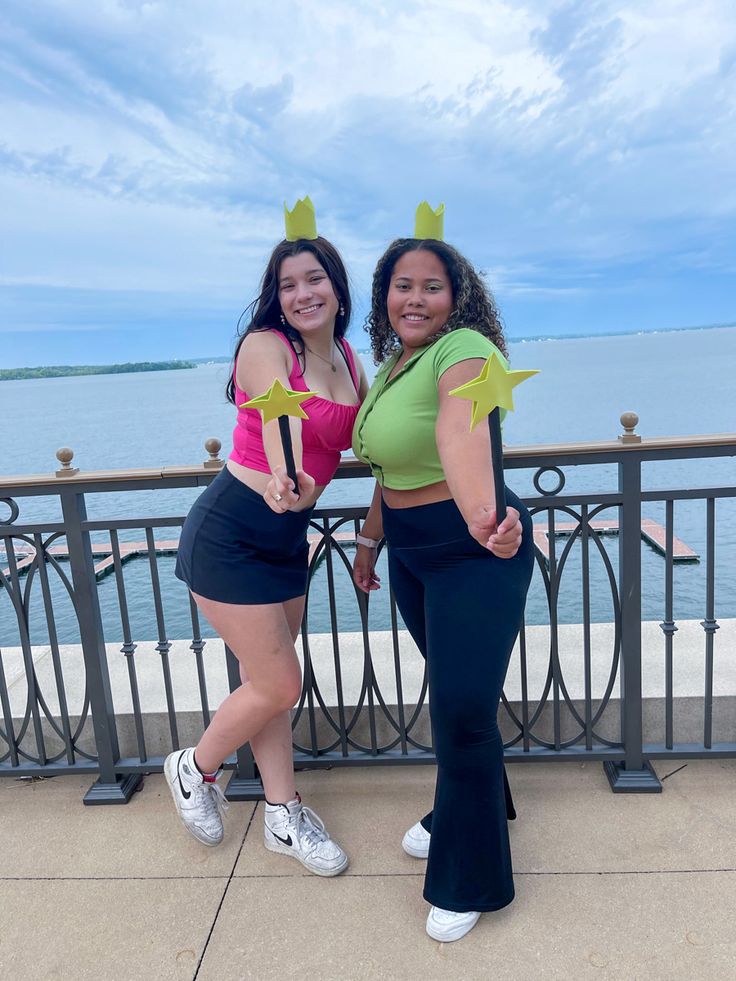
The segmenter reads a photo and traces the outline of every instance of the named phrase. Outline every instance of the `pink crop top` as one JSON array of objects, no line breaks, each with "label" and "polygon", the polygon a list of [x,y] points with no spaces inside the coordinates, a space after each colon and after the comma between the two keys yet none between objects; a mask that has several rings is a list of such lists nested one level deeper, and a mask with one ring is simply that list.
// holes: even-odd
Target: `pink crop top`
[{"label": "pink crop top", "polygon": [[[309,418],[302,422],[303,469],[313,477],[317,485],[327,485],[332,478],[339,464],[341,451],[350,448],[353,426],[361,403],[350,405],[333,402],[320,396],[314,396],[301,404]],[[261,413],[254,408],[239,408],[250,396],[241,390],[235,381],[235,402],[238,407],[237,421],[233,434],[233,449],[229,458],[246,467],[265,473],[271,472],[263,443]],[[297,356],[286,336],[278,330],[272,329],[273,333],[281,339],[292,355],[292,369],[289,375],[290,388],[295,391],[308,391]],[[353,351],[346,340],[336,342],[342,346],[356,391],[359,392],[359,379]]]}]

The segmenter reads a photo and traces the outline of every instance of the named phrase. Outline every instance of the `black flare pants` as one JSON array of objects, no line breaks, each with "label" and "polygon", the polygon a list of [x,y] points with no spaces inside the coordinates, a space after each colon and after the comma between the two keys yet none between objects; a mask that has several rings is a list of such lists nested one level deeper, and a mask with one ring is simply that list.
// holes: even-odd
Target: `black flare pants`
[{"label": "black flare pants", "polygon": [[497,713],[508,662],[520,628],[533,565],[532,523],[527,510],[515,495],[507,490],[507,503],[520,511],[523,528],[522,546],[512,559],[499,559],[473,539],[453,500],[404,509],[382,508],[385,536],[388,544],[390,581],[402,618],[428,665],[430,717],[438,765],[434,808],[421,822],[432,834],[423,897],[434,906],[458,912],[498,910],[513,901],[514,889],[507,817],[514,815],[503,764],[503,743],[497,723]]}]

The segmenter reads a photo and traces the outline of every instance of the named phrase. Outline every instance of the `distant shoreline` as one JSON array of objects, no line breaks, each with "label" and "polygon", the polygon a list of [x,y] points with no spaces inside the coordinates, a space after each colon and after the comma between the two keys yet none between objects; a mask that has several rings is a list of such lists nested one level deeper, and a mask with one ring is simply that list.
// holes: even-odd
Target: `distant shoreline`
[{"label": "distant shoreline", "polygon": [[580,339],[588,339],[635,336],[657,335],[667,333],[678,333],[690,331],[703,331],[736,328],[736,322],[725,322],[727,323],[646,329],[636,329],[617,331],[603,331],[595,333],[584,333],[546,334],[515,336],[506,336],[507,343],[513,343]]},{"label": "distant shoreline", "polygon": [[160,362],[145,362],[103,365],[64,365],[29,367],[10,369],[0,369],[0,381],[18,380],[108,374],[119,374],[171,370],[193,369],[197,367],[195,361],[181,360]]},{"label": "distant shoreline", "polygon": [[[162,362],[149,362],[88,366],[42,366],[31,368],[0,369],[0,381],[88,375],[130,373],[167,370],[190,369],[213,364],[231,364],[232,355],[217,355],[209,357],[200,357]],[[703,331],[736,328],[736,322],[732,322],[704,325],[617,331],[604,331],[596,333],[570,333],[550,335],[546,334],[515,336],[506,336],[507,343],[511,344],[571,340],[592,340],[600,338],[608,338],[653,335],[691,331]],[[361,356],[370,357],[370,350],[356,349]]]}]

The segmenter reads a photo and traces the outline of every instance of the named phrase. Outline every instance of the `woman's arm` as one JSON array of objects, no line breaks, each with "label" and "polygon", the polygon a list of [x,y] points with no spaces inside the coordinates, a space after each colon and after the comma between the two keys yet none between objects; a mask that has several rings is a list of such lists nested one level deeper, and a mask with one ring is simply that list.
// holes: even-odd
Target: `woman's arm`
[{"label": "woman's arm", "polygon": [[[358,588],[367,593],[380,587],[380,577],[376,575],[375,570],[377,555],[377,548],[358,543],[353,566],[353,579]],[[360,532],[362,537],[378,542],[383,538],[383,532],[381,510],[381,487],[376,483],[370,507]]]},{"label": "woman's arm", "polygon": [[498,527],[496,521],[496,507],[489,432],[488,426],[480,423],[470,432],[470,402],[450,395],[451,390],[477,377],[484,363],[482,359],[475,358],[462,361],[446,370],[440,378],[438,387],[439,408],[436,426],[436,441],[447,484],[472,536],[499,557],[509,558],[514,556],[521,542],[521,527],[518,511],[508,508],[507,518]]},{"label": "woman's arm", "polygon": [[[292,362],[284,344],[269,331],[249,333],[241,346],[236,371],[237,386],[253,397],[265,393],[278,377],[285,388],[290,389],[289,374]],[[302,452],[301,419],[289,417],[289,424],[299,487],[297,494],[291,480],[286,474],[285,458],[277,418],[263,425],[263,439],[264,449],[273,477],[269,485],[269,492],[263,497],[272,509],[281,512],[289,509],[305,494],[310,494],[314,488],[314,479],[302,470]],[[274,494],[282,498],[276,507],[273,502]]]},{"label": "woman's arm", "polygon": [[381,490],[380,485],[376,482],[369,510],[360,532],[361,535],[372,540],[380,541],[383,537],[383,531],[381,507]]}]

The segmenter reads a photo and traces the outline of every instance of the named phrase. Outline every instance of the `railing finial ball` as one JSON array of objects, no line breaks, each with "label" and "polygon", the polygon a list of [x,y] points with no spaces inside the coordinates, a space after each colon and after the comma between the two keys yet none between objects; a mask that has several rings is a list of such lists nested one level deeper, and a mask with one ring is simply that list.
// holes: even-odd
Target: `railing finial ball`
[{"label": "railing finial ball", "polygon": [[636,412],[630,411],[625,411],[620,417],[620,424],[624,427],[624,431],[619,437],[620,442],[641,442],[641,437],[635,433],[635,429],[639,422],[639,418]]},{"label": "railing finial ball", "polygon": [[55,454],[57,459],[61,464],[61,468],[56,471],[56,476],[71,476],[79,472],[77,468],[71,466],[71,462],[74,456],[73,450],[68,447],[60,447]]},{"label": "railing finial ball", "polygon": [[219,452],[222,445],[220,440],[215,437],[210,437],[205,441],[204,446],[209,455],[209,459],[204,462],[204,466],[212,468],[222,466],[222,461],[219,457]]}]

